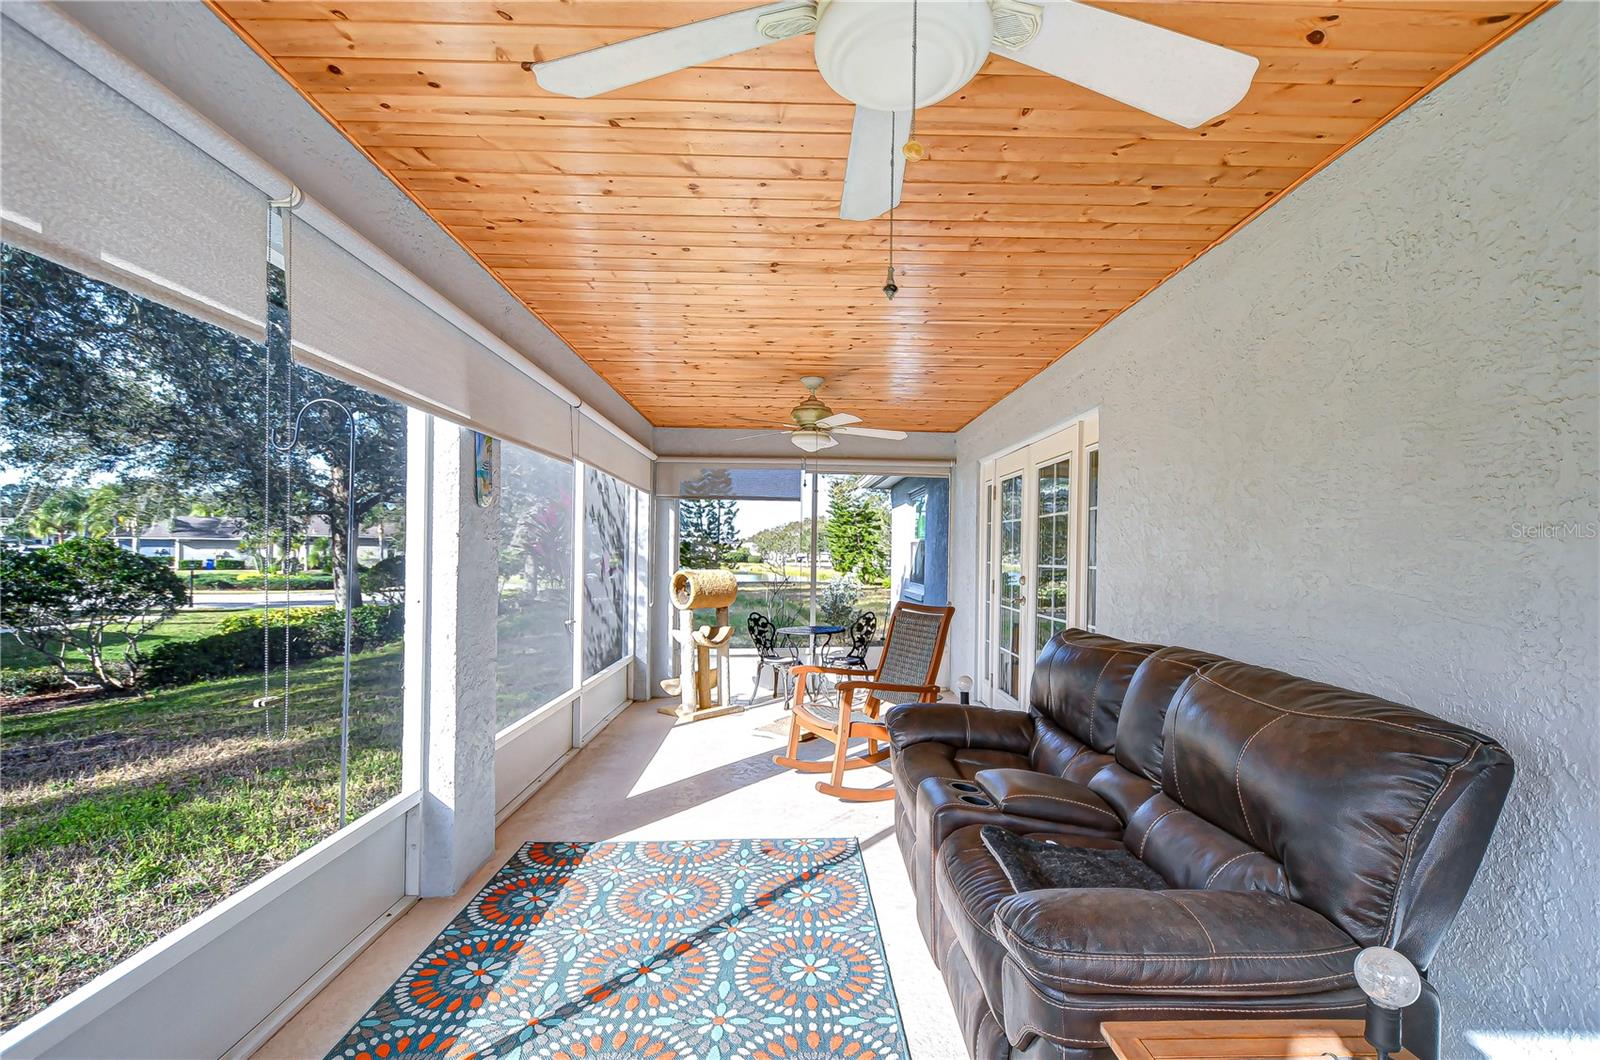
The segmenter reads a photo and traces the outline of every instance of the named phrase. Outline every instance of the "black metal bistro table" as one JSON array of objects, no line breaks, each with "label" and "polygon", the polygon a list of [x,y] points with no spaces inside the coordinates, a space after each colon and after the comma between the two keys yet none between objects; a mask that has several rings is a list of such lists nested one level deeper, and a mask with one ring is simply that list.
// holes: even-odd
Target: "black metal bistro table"
[{"label": "black metal bistro table", "polygon": [[[806,637],[809,642],[810,665],[821,665],[821,651],[831,645],[832,637],[846,631],[846,627],[832,624],[817,624],[779,627],[775,632],[787,638],[798,637]],[[809,675],[817,679],[814,687],[808,679],[808,692],[814,692],[823,688],[822,675]],[[818,638],[824,638],[819,647]]]},{"label": "black metal bistro table", "polygon": [[821,665],[820,660],[818,638],[824,638],[821,648],[831,646],[832,637],[846,631],[845,626],[826,624],[802,625],[780,627],[775,632],[786,637],[805,637],[809,639],[810,665]]}]

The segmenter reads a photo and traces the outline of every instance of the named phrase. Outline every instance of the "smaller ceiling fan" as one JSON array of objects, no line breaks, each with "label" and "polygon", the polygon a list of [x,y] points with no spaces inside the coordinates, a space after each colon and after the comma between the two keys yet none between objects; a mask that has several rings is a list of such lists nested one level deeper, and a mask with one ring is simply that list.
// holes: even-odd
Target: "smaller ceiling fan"
[{"label": "smaller ceiling fan", "polygon": [[904,431],[854,426],[861,422],[859,417],[849,413],[836,413],[818,397],[817,392],[826,382],[821,376],[807,376],[800,379],[800,384],[809,391],[808,397],[791,410],[792,426],[786,424],[783,428],[795,446],[809,453],[814,453],[838,445],[836,434],[892,440],[903,440],[908,436]]}]

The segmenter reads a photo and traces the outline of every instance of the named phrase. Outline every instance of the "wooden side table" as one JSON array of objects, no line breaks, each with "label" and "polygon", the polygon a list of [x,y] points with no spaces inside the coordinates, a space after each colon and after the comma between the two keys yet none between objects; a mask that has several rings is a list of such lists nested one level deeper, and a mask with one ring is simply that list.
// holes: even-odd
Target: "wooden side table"
[{"label": "wooden side table", "polygon": [[[1119,1060],[1217,1060],[1223,1058],[1258,1060],[1287,1060],[1293,1058],[1324,1060],[1328,1057],[1372,1060],[1377,1053],[1364,1038],[1364,1023],[1359,1020],[1232,1020],[1212,1021],[1109,1022],[1101,1024],[1101,1033]],[[1418,1060],[1412,1052],[1405,1049],[1394,1055],[1395,1060]]]}]

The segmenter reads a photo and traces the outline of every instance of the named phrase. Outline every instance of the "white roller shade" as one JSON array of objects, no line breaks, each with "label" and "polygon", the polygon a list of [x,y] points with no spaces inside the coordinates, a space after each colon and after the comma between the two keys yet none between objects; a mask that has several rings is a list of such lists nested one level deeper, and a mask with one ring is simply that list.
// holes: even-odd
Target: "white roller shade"
[{"label": "white roller shade", "polygon": [[111,284],[161,302],[259,341],[264,334],[267,196],[10,19],[0,17],[0,233],[6,241]]},{"label": "white roller shade", "polygon": [[577,456],[583,462],[607,473],[645,492],[650,492],[652,484],[652,460],[585,414],[578,415]]},{"label": "white roller shade", "polygon": [[717,500],[745,500],[800,501],[802,497],[802,473],[799,467],[733,467],[711,463],[661,461],[656,464],[655,492],[658,497]]},{"label": "white roller shade", "polygon": [[319,370],[388,394],[396,399],[492,435],[565,459],[573,456],[573,406],[489,350],[307,224],[295,222],[289,247],[291,332],[297,358]]}]

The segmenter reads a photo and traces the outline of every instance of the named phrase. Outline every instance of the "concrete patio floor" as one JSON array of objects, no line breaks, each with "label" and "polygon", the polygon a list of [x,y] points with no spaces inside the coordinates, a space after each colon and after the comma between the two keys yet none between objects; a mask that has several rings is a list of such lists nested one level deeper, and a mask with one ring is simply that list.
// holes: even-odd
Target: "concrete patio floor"
[{"label": "concrete patio floor", "polygon": [[[941,977],[917,929],[908,879],[893,835],[891,802],[845,804],[815,791],[815,778],[779,769],[770,759],[782,746],[783,706],[769,700],[744,712],[674,728],[671,719],[656,712],[659,701],[631,705],[498,829],[495,855],[456,896],[419,901],[254,1055],[264,1058],[322,1057],[523,842],[534,839],[569,840],[854,836],[860,840],[911,1054],[919,1060],[958,1060],[966,1055]],[[736,702],[748,697],[752,672],[736,663],[734,670],[747,676],[734,686]],[[831,748],[818,740],[804,746],[805,757],[825,757]],[[857,783],[887,782],[887,775],[870,771],[853,776]]]}]

